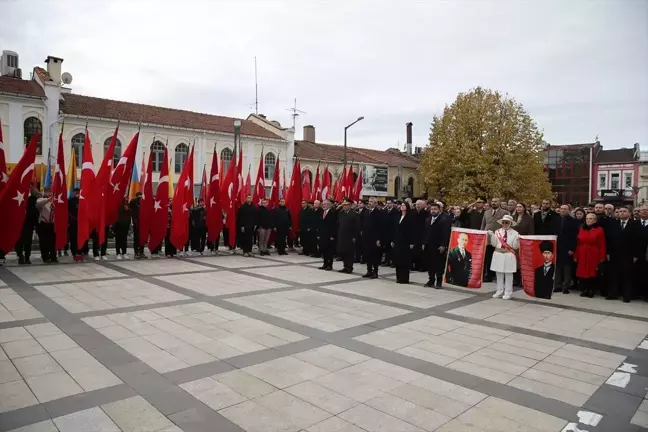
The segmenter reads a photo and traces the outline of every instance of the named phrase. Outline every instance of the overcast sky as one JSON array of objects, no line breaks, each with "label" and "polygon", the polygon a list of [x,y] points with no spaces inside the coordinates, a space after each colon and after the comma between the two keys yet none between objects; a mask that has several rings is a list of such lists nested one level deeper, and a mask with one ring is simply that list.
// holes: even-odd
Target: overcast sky
[{"label": "overcast sky", "polygon": [[427,144],[431,119],[460,93],[478,85],[506,92],[524,104],[552,144],[592,142],[597,135],[605,148],[627,147],[637,142],[648,148],[648,0],[583,1],[577,0],[540,1],[486,0],[456,1],[360,0],[318,1],[233,0],[229,1],[158,0],[100,1],[26,1],[0,0],[3,24],[0,28],[0,48],[18,51],[22,70],[28,72],[50,55],[64,58],[63,70],[72,73],[74,93],[244,118],[254,110],[254,56],[258,60],[259,112],[286,125],[292,125],[289,109],[297,97],[297,107],[307,113],[297,119],[297,138],[301,138],[303,124],[314,124],[318,141],[342,144],[344,126],[360,116],[366,118],[349,130],[348,145],[383,149],[405,143],[405,122],[414,122],[414,145]]}]

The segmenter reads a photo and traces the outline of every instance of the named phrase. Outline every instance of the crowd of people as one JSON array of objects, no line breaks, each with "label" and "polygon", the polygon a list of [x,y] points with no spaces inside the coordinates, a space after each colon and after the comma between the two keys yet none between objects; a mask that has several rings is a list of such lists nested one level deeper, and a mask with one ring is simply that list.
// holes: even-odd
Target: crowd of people
[{"label": "crowd of people", "polygon": [[[514,287],[522,285],[518,253],[520,235],[556,235],[557,244],[553,291],[566,294],[577,288],[583,297],[592,297],[597,293],[611,300],[621,297],[625,303],[637,298],[648,298],[648,205],[636,209],[600,203],[574,208],[568,204],[557,206],[548,198],[529,207],[515,200],[478,199],[473,203],[446,207],[443,202],[431,200],[378,201],[375,197],[355,202],[347,198],[338,204],[329,200],[309,202],[303,200],[298,222],[299,230],[293,234],[293,219],[283,199],[272,209],[264,199],[254,206],[249,195],[237,210],[236,244],[244,256],[251,256],[255,243],[259,255],[270,255],[272,247],[281,256],[301,245],[301,254],[323,258],[322,270],[332,270],[334,260],[342,261],[341,273],[353,273],[354,264],[366,265],[365,278],[376,279],[381,266],[395,267],[397,283],[408,284],[411,271],[428,272],[426,287],[441,288],[445,272],[451,229],[457,227],[489,232],[483,278],[484,282],[497,281],[496,298],[510,299]],[[51,190],[47,189],[41,194],[35,189],[27,200],[27,213],[20,238],[15,248],[19,264],[30,265],[33,233],[37,232],[42,262],[56,263],[61,255],[71,254],[75,261],[89,259],[92,240],[92,255],[95,260],[107,259],[107,239],[100,243],[100,237],[95,230],[82,248],[77,248],[79,189],[68,200],[69,224],[69,241],[63,250],[55,251]],[[189,242],[179,250],[167,239],[150,253],[150,257],[178,257],[218,252],[221,234],[225,245],[229,245],[229,233],[223,212],[223,229],[213,242],[208,241],[204,200],[198,200],[189,216]],[[139,242],[139,213],[141,193],[131,200],[124,200],[116,224],[106,229],[105,238],[114,237],[116,259],[130,259],[127,250],[128,236],[133,233],[134,259],[148,258]],[[459,246],[450,259],[458,265],[470,263],[469,253]],[[445,275],[450,282],[463,276],[454,273]],[[172,210],[169,204],[169,231]]]}]

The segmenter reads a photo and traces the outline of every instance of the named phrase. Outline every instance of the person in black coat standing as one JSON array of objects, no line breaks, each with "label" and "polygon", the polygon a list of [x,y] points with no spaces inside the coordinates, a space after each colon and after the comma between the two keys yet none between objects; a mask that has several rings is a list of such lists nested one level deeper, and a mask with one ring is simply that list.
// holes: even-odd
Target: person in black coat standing
[{"label": "person in black coat standing", "polygon": [[415,239],[415,245],[412,256],[412,270],[419,271],[425,271],[427,267],[427,263],[423,253],[424,245],[424,240],[422,234],[424,233],[426,221],[430,214],[429,212],[425,207],[425,202],[422,200],[417,200],[415,204],[415,209],[413,213],[414,217],[413,221],[414,225],[414,232],[419,233]]},{"label": "person in black coat standing", "polygon": [[302,248],[302,252],[298,254],[310,256],[314,251],[313,242],[314,242],[312,226],[312,220],[313,210],[305,199],[301,203],[301,208],[299,216],[299,237]]},{"label": "person in black coat standing", "polygon": [[[385,255],[384,265],[392,267],[395,267],[393,260],[394,255],[391,243],[393,243],[393,237],[395,233],[394,227],[401,217],[401,212],[400,205],[396,205],[392,200],[388,200],[384,211],[386,215],[387,221],[388,238],[386,239],[386,243],[383,248]],[[407,205],[408,211],[410,211],[409,205]],[[411,258],[410,260],[410,267],[411,265]],[[411,218],[409,220],[411,224]]]},{"label": "person in black coat standing", "polygon": [[197,252],[201,255],[204,253],[207,231],[205,216],[205,206],[204,199],[198,199],[198,205],[191,210],[190,217],[190,237],[192,250]]},{"label": "person in black coat standing", "polygon": [[534,235],[558,235],[560,228],[560,215],[551,209],[551,204],[550,200],[546,199],[542,201],[540,212],[539,211],[534,214]]},{"label": "person in black coat standing", "polygon": [[367,270],[363,277],[374,279],[378,278],[378,268],[380,264],[382,252],[382,244],[384,243],[385,227],[385,214],[377,208],[377,199],[373,197],[369,199],[368,206],[364,213],[362,236],[363,246],[363,256],[366,262]]},{"label": "person in black coat standing", "polygon": [[640,209],[638,223],[640,224],[641,236],[641,252],[642,254],[637,265],[637,289],[638,287],[637,297],[643,297],[644,300],[648,301],[648,283],[644,282],[648,280],[648,205],[643,205]]},{"label": "person in black coat standing", "polygon": [[237,212],[237,221],[236,219],[238,233],[237,237],[239,240],[243,255],[247,257],[251,256],[252,246],[252,238],[256,222],[257,214],[256,208],[252,204],[252,195],[246,195],[246,202],[241,205]]},{"label": "person in black coat standing", "polygon": [[39,217],[39,210],[36,208],[37,196],[34,190],[27,199],[27,204],[26,213],[22,228],[21,234],[15,247],[15,250],[19,260],[19,264],[31,264],[30,258],[32,247],[33,234],[34,230],[38,225]]},{"label": "person in black coat standing", "polygon": [[414,248],[415,241],[414,222],[415,217],[412,212],[408,203],[403,202],[398,208],[399,212],[398,217],[390,217],[389,221],[392,225],[392,232],[390,245],[392,254],[391,261],[396,269],[396,282],[402,284],[409,284],[410,272],[412,261],[412,252]]},{"label": "person in black coat standing", "polygon": [[576,249],[578,232],[580,227],[580,223],[570,215],[570,211],[567,205],[560,206],[560,215],[556,246],[557,252],[555,272],[555,285],[554,292],[560,292],[567,294],[572,283],[573,265],[573,255]]},{"label": "person in black coat standing", "polygon": [[641,224],[637,221],[631,218],[631,210],[627,207],[623,206],[618,208],[619,219],[609,222],[608,227],[609,232],[607,236],[610,240],[608,247],[609,255],[609,290],[606,299],[617,299],[620,291],[624,302],[628,302],[635,297],[635,272],[637,264],[642,256]]},{"label": "person in black coat standing", "polygon": [[430,214],[425,223],[424,239],[423,241],[429,277],[426,287],[433,287],[437,289],[442,287],[443,276],[446,258],[446,254],[449,243],[452,222],[450,216],[441,211],[440,204],[435,202],[430,205]]},{"label": "person in black coat standing", "polygon": [[68,198],[68,237],[71,251],[74,261],[78,261],[82,260],[83,255],[77,244],[78,238],[78,214],[79,202],[80,188],[75,187],[73,190],[73,196]]},{"label": "person in black coat standing", "polygon": [[365,220],[364,216],[366,215],[367,210],[365,201],[359,200],[357,204],[357,208],[355,211],[359,214],[360,234],[356,243],[356,247],[355,256],[354,262],[363,264],[365,263],[365,259],[363,255],[364,244],[362,240],[362,234]]},{"label": "person in black coat standing", "polygon": [[329,200],[325,200],[322,204],[323,209],[321,213],[321,219],[318,224],[318,238],[320,250],[323,258],[323,265],[318,269],[327,270],[332,270],[335,249],[334,249],[336,234],[337,236],[337,216],[336,211],[332,209],[332,202]]},{"label": "person in black coat standing", "polygon": [[342,208],[337,213],[338,220],[337,243],[337,253],[342,259],[344,268],[338,271],[342,273],[352,273],[353,269],[355,250],[360,231],[360,218],[359,214],[351,209],[352,201],[346,198],[342,204]]},{"label": "person in black coat standing", "polygon": [[273,210],[273,220],[274,230],[276,234],[275,244],[279,255],[287,255],[286,248],[286,241],[290,230],[292,226],[292,222],[290,213],[285,205],[285,201],[283,198],[279,200],[279,206]]}]

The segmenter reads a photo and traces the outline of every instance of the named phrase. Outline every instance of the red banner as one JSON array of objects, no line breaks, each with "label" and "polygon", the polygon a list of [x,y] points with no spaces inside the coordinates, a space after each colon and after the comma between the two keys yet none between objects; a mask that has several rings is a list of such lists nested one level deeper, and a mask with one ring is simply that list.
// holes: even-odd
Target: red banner
[{"label": "red banner", "polygon": [[557,237],[553,235],[544,235],[542,236],[520,236],[519,257],[523,288],[526,294],[533,297],[550,299],[554,288],[554,281],[556,250],[556,241]]},{"label": "red banner", "polygon": [[444,282],[450,286],[465,287],[475,289],[481,288],[482,281],[485,251],[488,238],[487,232],[483,231],[459,228],[452,228],[446,264],[446,269],[444,277]]}]

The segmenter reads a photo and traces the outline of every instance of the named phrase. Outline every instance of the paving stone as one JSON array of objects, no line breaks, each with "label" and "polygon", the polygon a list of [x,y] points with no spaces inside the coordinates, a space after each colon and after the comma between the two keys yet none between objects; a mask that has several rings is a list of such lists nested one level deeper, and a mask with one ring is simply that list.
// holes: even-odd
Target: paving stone
[{"label": "paving stone", "polygon": [[19,380],[0,384],[0,396],[0,412],[6,412],[37,404],[38,400],[34,396],[32,392],[23,380]]},{"label": "paving stone", "polygon": [[465,404],[456,400],[450,399],[422,388],[410,384],[406,384],[389,391],[389,393],[403,399],[411,402],[419,406],[427,408],[442,414],[448,417],[453,418],[457,416],[471,407],[471,405]]},{"label": "paving stone", "polygon": [[277,388],[258,378],[241,370],[236,370],[217,375],[216,375],[211,378],[215,380],[249,399],[253,399],[266,394],[271,393],[277,390]]},{"label": "paving stone", "polygon": [[547,432],[552,432],[560,430],[568,423],[567,420],[558,418],[533,409],[528,408],[508,401],[493,397],[488,397],[476,405],[477,408],[485,410],[518,422],[530,425],[535,428]]},{"label": "paving stone", "polygon": [[59,430],[54,424],[51,420],[44,421],[25,426],[9,431],[10,432],[59,432]]},{"label": "paving stone", "polygon": [[365,404],[371,407],[419,427],[420,428],[427,431],[433,431],[442,425],[448,422],[451,418],[444,415],[411,402],[391,395],[384,395],[367,401]]},{"label": "paving stone", "polygon": [[489,431],[516,432],[540,432],[541,430],[530,425],[527,421],[523,422],[518,422],[481,408],[474,407],[457,417],[457,420],[470,426],[477,427],[484,430]]},{"label": "paving stone", "polygon": [[318,423],[332,416],[330,414],[319,408],[301,400],[290,394],[284,391],[277,391],[254,399],[254,403],[280,413],[291,421],[290,422],[298,428],[306,428]]},{"label": "paving stone", "polygon": [[357,405],[359,403],[353,400],[311,381],[308,381],[286,388],[285,391],[301,399],[332,414],[336,415]]},{"label": "paving stone", "polygon": [[25,379],[26,382],[41,403],[80,393],[84,391],[66,372],[56,372]]},{"label": "paving stone", "polygon": [[517,377],[507,384],[510,386],[534,393],[545,397],[554,399],[579,407],[585,403],[589,397],[589,395],[573,391],[545,383],[521,377]]},{"label": "paving stone", "polygon": [[179,387],[181,387],[211,408],[215,410],[219,410],[249,400],[244,396],[237,393],[233,390],[225,385],[220,383],[214,379],[208,377],[183,384]]},{"label": "paving stone", "polygon": [[40,354],[31,356],[19,358],[14,360],[14,364],[20,373],[25,379],[56,372],[63,372],[63,370],[55,360],[48,354]]},{"label": "paving stone", "polygon": [[95,407],[52,419],[61,432],[121,432],[119,427],[110,419],[106,413],[99,408]]},{"label": "paving stone", "polygon": [[137,432],[156,431],[174,426],[170,421],[141,396],[137,396],[103,405],[101,407],[104,411],[123,432]]},{"label": "paving stone", "polygon": [[38,337],[36,339],[46,351],[51,352],[70,349],[79,347],[77,343],[72,340],[68,335],[64,334],[57,334],[53,335],[50,335]]},{"label": "paving stone", "polygon": [[35,338],[43,336],[48,336],[62,333],[60,329],[54,325],[50,323],[41,323],[43,324],[38,324],[26,326],[25,329]]},{"label": "paving stone", "polygon": [[324,421],[308,428],[305,432],[366,432],[365,430],[361,429],[354,425],[338,417],[332,417]]},{"label": "paving stone", "polygon": [[2,347],[5,352],[10,359],[14,359],[33,355],[45,353],[45,351],[39,343],[35,339],[29,338],[31,339],[16,340],[9,342],[3,343]]},{"label": "paving stone", "polygon": [[7,359],[8,360],[0,360],[0,384],[14,381],[22,379],[20,374],[11,361]]},{"label": "paving stone", "polygon": [[424,430],[409,423],[403,421],[373,408],[363,405],[359,405],[339,415],[339,417],[369,432],[419,432]]},{"label": "paving stone", "polygon": [[327,371],[311,364],[292,357],[286,357],[244,368],[243,370],[248,373],[257,377],[278,388],[284,388],[326,374]]}]

